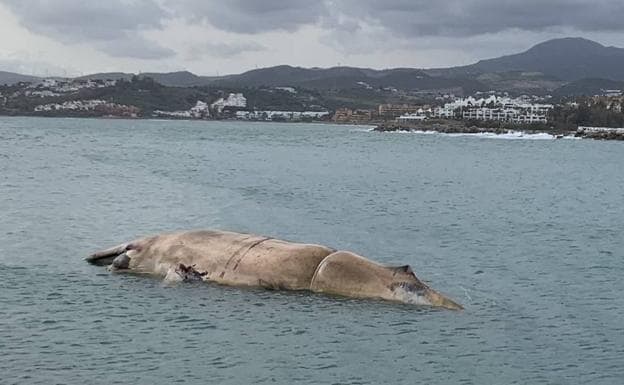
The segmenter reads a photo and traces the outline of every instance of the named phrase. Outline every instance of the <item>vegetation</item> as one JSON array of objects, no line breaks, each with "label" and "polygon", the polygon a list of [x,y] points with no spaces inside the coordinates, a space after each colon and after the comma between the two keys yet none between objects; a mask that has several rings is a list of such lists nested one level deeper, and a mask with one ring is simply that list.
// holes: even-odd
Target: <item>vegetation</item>
[{"label": "vegetation", "polygon": [[[70,101],[99,99],[120,105],[135,106],[140,110],[139,116],[150,118],[155,110],[172,111],[186,111],[193,107],[198,100],[210,103],[231,93],[242,92],[247,99],[247,108],[251,110],[295,111],[334,111],[340,108],[363,109],[376,109],[378,105],[383,103],[404,104],[433,104],[437,102],[428,95],[421,93],[412,93],[389,88],[365,86],[337,89],[308,89],[300,87],[289,89],[277,87],[253,86],[242,87],[213,85],[196,87],[181,87],[165,86],[146,76],[134,76],[128,79],[121,79],[113,86],[98,88],[82,88],[77,91],[51,97],[35,97],[26,95],[27,84],[18,84],[10,86],[0,86],[0,114],[7,115],[87,116],[99,116],[106,113],[102,110],[78,111],[58,111],[34,112],[34,106],[53,103],[60,104]],[[546,124],[520,124],[496,121],[462,121],[466,127],[490,128],[496,130],[514,130],[537,131],[556,133],[576,130],[577,126],[624,127],[624,97],[582,97],[571,100],[565,100],[551,111]]]},{"label": "vegetation", "polygon": [[[161,85],[150,78],[136,76],[129,80],[119,80],[114,87],[96,88],[84,88],[76,92],[54,97],[27,97],[23,93],[7,99],[5,104],[0,103],[0,114],[33,114],[34,106],[53,103],[61,104],[68,101],[98,99],[113,103],[139,107],[142,116],[151,116],[154,110],[189,110],[198,101],[217,97],[195,88],[169,87]],[[51,111],[44,114],[50,116],[98,116],[96,112],[85,112]],[[20,87],[12,86],[10,87],[0,87],[0,92],[5,95],[11,95],[20,91]]]},{"label": "vegetation", "polygon": [[578,98],[575,103],[569,103],[561,105],[557,105],[551,112],[549,117],[551,125],[557,129],[575,129],[579,126],[606,127],[612,127],[619,128],[624,127],[624,115],[622,101],[616,102],[607,98],[585,98]]},{"label": "vegetation", "polygon": [[194,106],[198,100],[210,99],[211,95],[194,88],[172,87],[164,86],[147,77],[139,77],[135,76],[129,81],[121,80],[113,87],[94,89],[86,89],[80,92],[77,99],[101,99],[120,104],[137,106],[141,111],[143,116],[150,116],[154,110],[163,110],[172,111],[187,110]]}]

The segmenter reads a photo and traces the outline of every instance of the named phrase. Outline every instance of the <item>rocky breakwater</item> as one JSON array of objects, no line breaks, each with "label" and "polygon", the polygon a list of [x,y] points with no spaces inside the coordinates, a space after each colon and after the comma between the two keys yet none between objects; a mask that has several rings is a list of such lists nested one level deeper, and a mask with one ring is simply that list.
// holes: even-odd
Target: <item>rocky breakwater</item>
[{"label": "rocky breakwater", "polygon": [[383,132],[394,132],[398,131],[409,132],[423,132],[454,133],[474,134],[483,133],[505,134],[509,132],[511,128],[505,127],[480,127],[473,125],[468,125],[465,121],[440,119],[428,119],[423,121],[405,122],[389,121],[381,124],[374,128],[374,131]]},{"label": "rocky breakwater", "polygon": [[453,120],[428,120],[409,122],[402,122],[392,121],[384,122],[374,128],[374,131],[383,132],[389,132],[402,131],[406,132],[415,131],[432,131],[444,133],[474,133],[481,132],[475,127],[467,127],[464,122]]},{"label": "rocky breakwater", "polygon": [[575,135],[575,136],[585,138],[597,139],[602,140],[624,140],[624,128],[617,128],[595,127],[589,127],[579,126]]}]

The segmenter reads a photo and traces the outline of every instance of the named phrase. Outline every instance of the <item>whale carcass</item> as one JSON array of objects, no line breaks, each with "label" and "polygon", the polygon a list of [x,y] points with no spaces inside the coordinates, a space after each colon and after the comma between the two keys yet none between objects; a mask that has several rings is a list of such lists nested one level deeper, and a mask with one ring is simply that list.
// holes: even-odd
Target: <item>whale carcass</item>
[{"label": "whale carcass", "polygon": [[224,231],[203,230],[171,233],[142,238],[94,253],[85,259],[92,264],[106,266],[112,271],[154,274],[167,280],[184,281],[205,281],[234,286],[251,286],[283,290],[302,290],[350,297],[380,299],[419,305],[427,305],[457,310],[463,307],[429,287],[416,277],[410,266],[385,266],[348,251],[339,251],[320,245],[295,243],[262,236]]}]

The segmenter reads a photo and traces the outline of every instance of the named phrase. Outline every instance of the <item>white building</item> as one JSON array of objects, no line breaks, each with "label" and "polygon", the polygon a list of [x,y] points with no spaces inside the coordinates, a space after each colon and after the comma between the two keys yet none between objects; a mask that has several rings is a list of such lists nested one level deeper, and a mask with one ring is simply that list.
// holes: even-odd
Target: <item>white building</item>
[{"label": "white building", "polygon": [[484,120],[505,121],[517,123],[543,123],[547,122],[547,115],[554,105],[548,104],[531,103],[525,98],[520,98],[498,97],[493,95],[486,98],[477,99],[470,97],[463,99],[458,99],[434,110],[434,116],[440,118],[458,118],[476,120]]},{"label": "white building", "polygon": [[327,111],[273,111],[268,110],[264,111],[236,111],[236,118],[242,120],[269,120],[280,119],[298,121],[304,119],[311,119],[318,120],[331,114]]},{"label": "white building", "polygon": [[424,120],[428,119],[428,115],[432,114],[430,109],[428,114],[421,107],[416,113],[408,114],[404,114],[400,116],[396,119],[396,121],[405,123],[410,122],[424,121]]},{"label": "white building", "polygon": [[206,118],[210,116],[209,106],[207,103],[198,100],[195,106],[185,111],[171,111],[155,110],[153,114],[157,116],[189,119],[193,118],[198,119]]},{"label": "white building", "polygon": [[611,97],[615,97],[622,96],[623,94],[622,90],[616,89],[603,89],[602,92],[604,96]]},{"label": "white building", "polygon": [[247,100],[242,93],[230,93],[227,98],[221,98],[211,104],[211,108],[221,114],[225,107],[232,107],[245,108],[247,104]]},{"label": "white building", "polygon": [[190,112],[192,116],[196,118],[200,118],[209,117],[210,115],[209,109],[209,105],[206,103],[202,101],[197,101],[196,105],[190,109]]},{"label": "white building", "polygon": [[39,105],[35,106],[34,110],[35,112],[52,111],[87,111],[94,110],[98,106],[107,104],[107,102],[103,100],[78,100],[74,101],[68,101],[61,104],[52,103],[52,104]]},{"label": "white building", "polygon": [[407,114],[399,116],[396,120],[399,122],[408,122],[423,121],[427,119],[427,118],[428,117],[415,114]]},{"label": "white building", "polygon": [[279,87],[274,87],[275,90],[279,90],[287,92],[294,94],[298,93],[294,87],[281,86]]},{"label": "white building", "polygon": [[47,97],[54,97],[61,96],[61,94],[48,90],[37,90],[33,91],[25,91],[24,95],[32,97],[38,97],[42,98]]}]

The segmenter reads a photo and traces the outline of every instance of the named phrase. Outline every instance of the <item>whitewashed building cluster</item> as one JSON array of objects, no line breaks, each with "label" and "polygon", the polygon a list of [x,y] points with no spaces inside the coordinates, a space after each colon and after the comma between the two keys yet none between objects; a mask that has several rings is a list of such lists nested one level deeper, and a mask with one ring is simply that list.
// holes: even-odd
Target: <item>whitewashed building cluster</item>
[{"label": "whitewashed building cluster", "polygon": [[434,110],[430,108],[419,108],[416,112],[412,113],[404,114],[395,119],[399,122],[412,122],[423,121],[433,116]]},{"label": "whitewashed building cluster", "polygon": [[66,111],[88,111],[95,110],[95,108],[99,106],[105,105],[109,102],[102,100],[93,99],[95,100],[86,100],[68,101],[61,104],[54,103],[38,105],[34,107],[34,112]]},{"label": "whitewashed building cluster", "polygon": [[197,119],[208,118],[210,115],[209,105],[205,102],[198,100],[195,106],[188,110],[182,111],[170,111],[154,110],[154,116],[167,117],[186,119]]},{"label": "whitewashed building cluster", "polygon": [[72,112],[86,112],[91,113],[96,112],[103,115],[110,116],[119,116],[135,118],[139,116],[140,110],[137,106],[119,104],[96,99],[86,100],[68,101],[60,104],[56,103],[38,105],[34,107],[34,112],[43,113],[51,113],[59,111]]},{"label": "whitewashed building cluster", "polygon": [[[50,96],[58,96],[60,94],[75,92],[84,89],[92,89],[113,87],[117,84],[117,80],[111,79],[104,80],[96,79],[84,79],[62,80],[47,78],[37,83],[31,84],[28,88],[40,90],[39,92],[43,92],[47,91],[55,94]],[[50,95],[37,95],[35,90],[31,92],[32,96],[48,96]]]},{"label": "whitewashed building cluster", "polygon": [[460,118],[470,120],[483,120],[504,121],[516,123],[547,123],[548,112],[555,106],[551,104],[532,103],[526,99],[492,96],[491,97],[476,99],[472,97],[457,99],[433,110],[433,116],[437,118]]},{"label": "whitewashed building cluster", "polygon": [[281,119],[283,120],[298,121],[308,119],[319,120],[331,114],[327,111],[271,111],[267,110],[265,111],[236,111],[236,119],[245,120],[277,120]]},{"label": "whitewashed building cluster", "polygon": [[219,98],[218,100],[211,104],[211,108],[220,115],[222,113],[225,107],[229,107],[244,108],[247,106],[247,100],[242,93],[230,93],[227,98]]}]

